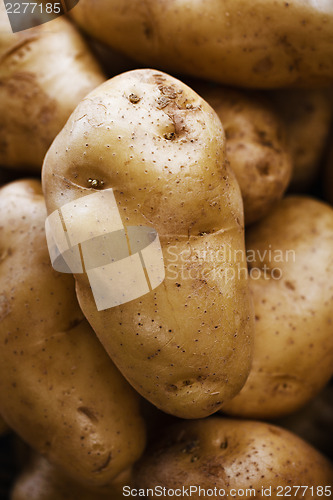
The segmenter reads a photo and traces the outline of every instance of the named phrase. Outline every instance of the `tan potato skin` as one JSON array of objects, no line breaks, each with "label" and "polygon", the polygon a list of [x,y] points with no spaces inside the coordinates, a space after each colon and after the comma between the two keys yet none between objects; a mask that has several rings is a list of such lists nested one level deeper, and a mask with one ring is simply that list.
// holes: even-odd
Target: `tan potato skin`
[{"label": "tan potato skin", "polygon": [[[333,209],[327,205],[307,197],[289,197],[281,201],[268,216],[248,230],[246,243],[249,257],[251,251],[250,267],[262,269],[261,278],[257,270],[250,270],[250,288],[253,296],[256,319],[255,330],[255,345],[253,363],[249,378],[240,393],[223,408],[228,414],[253,418],[270,418],[282,416],[294,412],[313,398],[328,382],[333,372],[333,287],[332,279],[333,267]],[[264,272],[264,265],[269,271]]]},{"label": "tan potato skin", "polygon": [[291,190],[303,191],[309,188],[318,174],[328,137],[333,114],[333,106],[332,89],[322,90],[286,90],[273,91],[268,94],[280,115],[284,125],[286,132],[287,145],[291,155],[293,163],[293,170],[291,184]]},{"label": "tan potato skin", "polygon": [[83,38],[74,26],[65,18],[61,17],[38,27],[22,31],[15,34],[8,32],[8,18],[2,1],[0,7],[0,164],[8,168],[23,169],[30,171],[40,172],[44,156],[52,141],[65,124],[72,111],[84,96],[106,79]]},{"label": "tan potato skin", "polygon": [[125,469],[129,468],[142,453],[145,443],[144,425],[140,416],[138,397],[113,365],[85,319],[77,303],[73,276],[57,273],[52,269],[46,244],[44,226],[46,211],[40,183],[36,181],[19,181],[8,185],[0,190],[0,207],[1,217],[0,236],[1,252],[0,275],[0,410],[7,423],[21,438],[64,470],[70,476],[87,485],[107,485]]},{"label": "tan potato skin", "polygon": [[[102,189],[112,187],[124,225],[150,225],[157,230],[162,245],[166,275],[164,282],[152,292],[120,306],[98,312],[85,274],[76,275],[76,291],[82,310],[106,349],[122,373],[140,394],[164,411],[183,418],[200,418],[215,412],[243,386],[250,368],[253,324],[252,307],[249,297],[244,255],[243,212],[239,188],[233,173],[225,163],[224,136],[219,119],[209,105],[183,83],[163,73],[152,70],[135,70],[111,79],[83,100],[53,144],[45,159],[43,170],[43,185],[49,214],[67,202],[92,193],[88,178],[98,180]],[[223,244],[232,254],[221,259],[216,255]],[[226,269],[235,271],[236,279],[226,280]],[[128,97],[133,93],[141,98],[139,102],[131,103]]]},{"label": "tan potato skin", "polygon": [[[136,488],[152,488],[158,484],[171,489],[194,486],[206,489],[216,489],[217,493],[209,498],[226,498],[228,495],[218,494],[218,489],[224,489],[229,496],[238,500],[242,498],[269,498],[276,500],[289,494],[292,498],[310,500],[317,497],[317,487],[332,486],[333,476],[333,465],[310,445],[291,433],[273,425],[262,422],[216,418],[189,422],[182,422],[168,430],[165,437],[148,450],[135,467],[134,476],[134,484]],[[300,489],[297,495],[294,486],[308,486],[308,490]],[[263,496],[262,489],[271,488],[271,494]],[[236,492],[243,489],[255,490],[256,495],[250,492]],[[194,493],[190,497],[195,500],[204,497]],[[314,487],[314,493],[309,487]]]},{"label": "tan potato skin", "polygon": [[174,73],[185,74],[230,85],[258,88],[273,88],[289,86],[308,86],[316,87],[333,84],[333,6],[331,0],[325,0],[319,3],[309,0],[223,0],[172,0],[166,1],[142,0],[81,0],[70,13],[74,19],[88,33],[147,66],[156,67]]},{"label": "tan potato skin", "polygon": [[[27,466],[16,480],[11,493],[11,500],[108,500],[120,500],[123,498],[121,492],[121,484],[105,488],[106,491],[102,492],[97,489],[91,489],[77,483],[67,476],[58,468],[43,457],[38,455],[34,455]],[[127,477],[120,483],[125,484],[129,484],[129,478]]]},{"label": "tan potato skin", "polygon": [[291,158],[287,150],[285,133],[282,123],[270,103],[257,94],[236,91],[216,86],[201,84],[196,87],[200,95],[211,105],[218,115],[222,123],[226,136],[226,153],[231,167],[234,171],[241,190],[244,206],[245,223],[250,224],[262,218],[282,197],[290,181],[292,166]]}]

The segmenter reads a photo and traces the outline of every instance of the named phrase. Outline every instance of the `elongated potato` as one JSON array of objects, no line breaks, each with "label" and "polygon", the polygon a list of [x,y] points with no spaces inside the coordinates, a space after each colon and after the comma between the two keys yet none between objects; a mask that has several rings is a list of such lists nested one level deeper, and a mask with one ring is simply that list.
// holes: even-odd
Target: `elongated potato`
[{"label": "elongated potato", "polygon": [[[133,267],[140,253],[125,246],[122,263],[105,261],[107,246],[100,257],[95,253],[93,263],[82,260],[90,275],[75,273],[77,294],[82,310],[106,349],[122,373],[141,395],[166,412],[185,418],[196,418],[213,413],[238,392],[246,380],[251,363],[253,319],[245,262],[242,200],[236,179],[225,161],[223,129],[217,116],[207,103],[183,83],[161,72],[152,70],[136,70],[113,78],[88,95],[76,109],[48,152],[43,165],[43,185],[49,214],[59,217],[60,212],[64,225],[73,229],[74,240],[83,243],[94,235],[109,235],[113,228],[106,224],[108,216],[117,222],[117,229],[146,226],[152,236],[157,231],[163,252],[151,257],[145,254],[145,267]],[[117,285],[120,290],[113,303],[106,301]],[[145,270],[153,280],[150,293],[144,275]],[[111,249],[117,240],[113,239],[109,244]],[[132,296],[142,286],[143,292]]]},{"label": "elongated potato", "polygon": [[23,169],[40,172],[45,153],[77,104],[87,93],[104,81],[105,78],[82,36],[68,20],[62,17],[36,27],[13,34],[10,29],[8,18],[2,1],[0,8],[0,164],[10,168]]},{"label": "elongated potato", "polygon": [[210,104],[217,113],[222,123],[226,136],[226,152],[231,167],[234,171],[242,193],[245,219],[246,224],[252,223],[263,217],[283,195],[290,181],[292,169],[291,159],[287,149],[286,137],[282,123],[270,103],[254,93],[247,93],[216,86],[201,84],[196,87],[201,96]]},{"label": "elongated potato", "polygon": [[272,100],[283,121],[286,132],[287,143],[293,162],[293,170],[291,184],[291,189],[299,191],[304,191],[309,188],[318,175],[326,144],[333,115],[333,107],[332,90],[298,90],[285,90],[273,91],[268,94]]},{"label": "elongated potato", "polygon": [[254,301],[256,322],[255,327],[255,345],[253,363],[249,377],[241,392],[223,408],[229,414],[255,418],[272,418],[292,413],[309,401],[322,389],[332,376],[333,368],[333,209],[324,203],[305,197],[287,197],[265,218],[247,232],[248,263],[250,267],[250,287]]},{"label": "elongated potato", "polygon": [[185,499],[191,490],[191,498],[196,500],[204,497],[217,498],[270,498],[274,500],[291,497],[308,500],[325,496],[330,496],[333,478],[333,465],[311,446],[293,434],[276,426],[262,422],[216,418],[189,422],[182,422],[166,431],[164,437],[148,450],[136,466],[134,479],[136,490],[156,487],[177,490],[176,495]]},{"label": "elongated potato", "polygon": [[[123,498],[120,492],[122,485],[107,487],[103,493],[97,489],[91,489],[83,486],[69,478],[64,472],[43,457],[38,455],[34,455],[27,466],[16,480],[11,495],[11,500],[82,500],[119,500]],[[125,484],[129,484],[129,480],[125,480]]]},{"label": "elongated potato", "polygon": [[312,0],[198,0],[194,1],[174,0],[164,1],[142,0],[81,0],[70,13],[81,27],[93,36],[148,66],[232,85],[256,88],[272,88],[288,86],[313,86],[332,85],[333,81],[333,5],[331,0],[316,1]]},{"label": "elongated potato", "polygon": [[18,181],[0,189],[0,211],[1,215],[0,238],[1,252],[0,275],[0,336],[1,340],[0,363],[0,411],[12,429],[24,440],[80,482],[89,485],[107,485],[124,470],[129,468],[142,452],[145,442],[144,426],[139,413],[138,397],[113,365],[92,331],[78,306],[75,295],[73,277],[57,273],[52,269],[46,244],[44,227],[46,212],[40,181]]}]

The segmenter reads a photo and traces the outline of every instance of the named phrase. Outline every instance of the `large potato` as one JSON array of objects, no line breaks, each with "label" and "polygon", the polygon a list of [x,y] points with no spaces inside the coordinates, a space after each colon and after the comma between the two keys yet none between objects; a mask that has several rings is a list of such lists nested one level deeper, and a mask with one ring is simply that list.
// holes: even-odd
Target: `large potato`
[{"label": "large potato", "polygon": [[328,137],[330,125],[333,115],[332,90],[298,90],[284,90],[274,91],[269,94],[279,113],[284,124],[286,132],[287,143],[293,162],[293,171],[291,185],[292,189],[299,191],[308,189],[311,185],[317,176],[322,159]]},{"label": "large potato", "polygon": [[255,222],[264,216],[284,194],[290,180],[292,168],[291,158],[287,150],[286,139],[282,123],[270,103],[254,93],[247,93],[216,86],[200,84],[197,88],[199,93],[216,111],[222,123],[226,136],[226,150],[228,159],[239,183],[243,199],[245,220],[247,224]]},{"label": "large potato", "polygon": [[271,88],[289,86],[318,86],[333,84],[333,4],[331,0],[316,2],[312,0],[199,0],[195,1],[173,0],[166,1],[142,0],[81,0],[70,13],[84,30],[103,42],[148,66],[232,85],[259,88]]},{"label": "large potato", "polygon": [[[119,500],[123,498],[120,492],[121,485],[108,487],[106,492],[101,492],[96,489],[91,489],[83,486],[75,482],[70,478],[61,470],[52,464],[42,456],[34,455],[23,471],[16,480],[11,493],[11,500],[107,500]],[[124,484],[128,484],[128,480],[125,480]]]},{"label": "large potato", "polygon": [[1,340],[0,363],[0,412],[13,430],[24,440],[41,453],[49,458],[69,475],[88,485],[107,485],[125,469],[129,468],[142,452],[145,443],[144,426],[139,413],[138,397],[116,369],[98,341],[78,306],[75,294],[73,277],[57,273],[52,269],[46,244],[44,227],[46,211],[39,181],[18,181],[0,189],[0,211],[1,215],[0,238],[1,251],[0,274],[0,334]]},{"label": "large potato", "polygon": [[81,35],[69,21],[62,17],[40,26],[13,34],[10,30],[8,18],[2,1],[0,3],[0,164],[10,168],[26,169],[40,172],[44,155],[55,137],[60,130],[79,101],[89,92],[105,80],[104,76]]},{"label": "large potato", "polygon": [[177,490],[177,496],[185,499],[191,490],[191,498],[196,500],[203,497],[218,498],[232,497],[238,500],[245,498],[269,498],[276,500],[289,497],[308,500],[329,496],[333,478],[333,466],[327,459],[300,438],[281,428],[261,422],[226,419],[210,418],[208,419],[181,423],[167,431],[165,438],[160,439],[152,448],[148,449],[135,468],[134,481],[136,489],[144,489],[156,487]]},{"label": "large potato", "polygon": [[[152,70],[137,70],[117,76],[99,87],[80,103],[46,155],[43,168],[43,184],[49,215],[59,209],[63,217],[66,210],[66,224],[85,241],[94,233],[107,234],[110,230],[104,225],[108,214],[111,187],[117,208],[117,216],[125,227],[145,226],[158,232],[165,262],[158,258],[166,279],[153,290],[125,303],[98,310],[86,274],[76,274],[76,291],[82,310],[116,365],[137,391],[163,411],[185,418],[198,418],[213,413],[238,392],[247,378],[251,361],[252,329],[252,306],[249,295],[244,249],[243,208],[238,184],[225,159],[223,130],[217,116],[207,103],[183,83],[163,73]],[[120,291],[121,302],[137,285],[136,277],[129,272]],[[96,264],[90,275],[103,277],[118,266]],[[84,207],[89,195],[100,192],[104,205]],[[94,294],[109,292],[96,286]],[[126,263],[135,258],[127,250]]]},{"label": "large potato", "polygon": [[333,371],[333,210],[328,205],[310,198],[296,196],[283,199],[276,208],[260,222],[249,229],[246,240],[250,273],[250,287],[254,301],[256,323],[255,328],[255,346],[253,363],[249,377],[241,392],[229,403],[225,405],[224,410],[233,415],[259,418],[278,417],[295,411],[316,395],[329,380]]}]

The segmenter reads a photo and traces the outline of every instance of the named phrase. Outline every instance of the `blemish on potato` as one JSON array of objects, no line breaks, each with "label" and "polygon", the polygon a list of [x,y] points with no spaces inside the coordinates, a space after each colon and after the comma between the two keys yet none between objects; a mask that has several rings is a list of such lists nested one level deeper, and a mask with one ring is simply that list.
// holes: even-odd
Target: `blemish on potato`
[{"label": "blemish on potato", "polygon": [[129,96],[129,101],[134,104],[138,103],[141,99],[141,98],[136,95],[137,94],[131,93]]}]

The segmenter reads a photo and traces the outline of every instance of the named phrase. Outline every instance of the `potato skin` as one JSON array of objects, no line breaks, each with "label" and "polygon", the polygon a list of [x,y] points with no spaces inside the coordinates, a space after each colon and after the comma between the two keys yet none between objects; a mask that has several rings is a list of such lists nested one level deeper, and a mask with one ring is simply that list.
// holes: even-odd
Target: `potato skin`
[{"label": "potato skin", "polygon": [[[148,450],[136,465],[134,472],[134,484],[136,488],[152,488],[158,484],[171,489],[194,486],[206,489],[224,489],[234,498],[238,500],[245,497],[245,493],[234,496],[232,489],[256,489],[256,498],[266,498],[262,493],[262,487],[271,489],[270,498],[277,500],[282,496],[278,486],[287,494],[285,487],[291,487],[289,493],[295,498],[310,500],[315,497],[309,488],[302,497],[305,488],[296,496],[293,486],[313,486],[315,494],[317,486],[331,486],[333,479],[333,468],[331,463],[307,443],[291,433],[273,425],[262,422],[219,418],[214,417],[199,421],[182,422],[168,430],[165,437]],[[192,494],[191,498],[196,499],[203,498],[198,494]],[[216,493],[212,498],[225,498]],[[255,497],[249,491],[246,498]]]},{"label": "potato skin", "polygon": [[0,229],[1,258],[0,269],[0,336],[1,340],[0,363],[0,411],[8,424],[20,437],[78,481],[88,485],[107,485],[120,473],[131,466],[140,456],[145,444],[145,428],[139,412],[139,399],[112,363],[84,318],[76,300],[73,277],[55,272],[52,268],[46,243],[44,227],[46,212],[40,181],[17,181],[0,189],[1,224]]},{"label": "potato skin", "polygon": [[[162,284],[150,293],[117,307],[98,312],[86,277],[82,274],[75,275],[77,296],[82,310],[109,354],[124,375],[140,394],[164,411],[185,418],[196,418],[210,415],[240,390],[247,377],[251,361],[253,320],[252,305],[248,294],[247,271],[245,265],[242,203],[239,188],[233,173],[225,163],[223,131],[219,119],[209,105],[183,83],[161,72],[152,70],[136,70],[113,78],[90,94],[77,108],[47,154],[43,168],[43,185],[49,214],[67,202],[94,192],[89,186],[88,178],[99,180],[102,190],[112,187],[124,225],[151,226],[159,233],[167,276]],[[217,254],[222,245],[231,249],[230,256],[220,258]],[[226,280],[225,269],[233,270],[237,279]],[[128,97],[133,93],[141,99],[133,104]]]},{"label": "potato skin", "polygon": [[226,136],[226,153],[231,167],[234,171],[241,190],[244,206],[245,223],[250,224],[262,218],[284,194],[291,178],[292,164],[290,156],[287,150],[285,133],[282,123],[270,103],[255,93],[236,91],[217,86],[201,84],[195,87],[200,95],[211,105],[218,115],[222,123]]},{"label": "potato skin", "polygon": [[268,93],[272,101],[281,117],[286,131],[287,145],[291,155],[293,163],[293,170],[291,184],[291,189],[298,192],[308,190],[319,172],[320,166],[328,138],[330,126],[333,115],[333,105],[332,90],[300,90],[302,89],[292,90],[285,89],[283,90],[273,91]]},{"label": "potato skin", "polygon": [[[17,479],[13,487],[11,494],[11,500],[58,500],[62,499],[67,500],[120,500],[122,496],[119,490],[121,485],[106,487],[104,492],[97,489],[90,489],[77,483],[63,473],[64,472],[55,466],[42,456],[35,454]],[[125,480],[126,484],[128,484],[128,480]]]},{"label": "potato skin", "polygon": [[329,0],[317,4],[304,0],[251,0],[198,0],[194,2],[181,0],[158,1],[154,0],[133,0],[129,3],[124,0],[82,0],[70,13],[76,22],[88,33],[147,66],[160,68],[169,72],[183,74],[230,85],[258,88],[296,87],[305,86],[319,87],[333,83],[333,39],[333,6]]},{"label": "potato skin", "polygon": [[42,25],[14,34],[8,31],[8,18],[2,2],[0,8],[0,131],[0,164],[9,168],[40,172],[44,156],[51,143],[81,99],[89,92],[106,79],[83,38],[74,26],[65,18],[61,17]]},{"label": "potato skin", "polygon": [[274,418],[292,413],[307,403],[322,389],[332,376],[333,366],[333,286],[331,277],[333,272],[333,209],[326,204],[307,197],[295,196],[286,198],[266,217],[247,231],[247,247],[250,270],[250,287],[254,302],[256,323],[255,328],[255,343],[253,363],[247,382],[239,394],[229,403],[222,409],[229,414],[253,418]]}]

